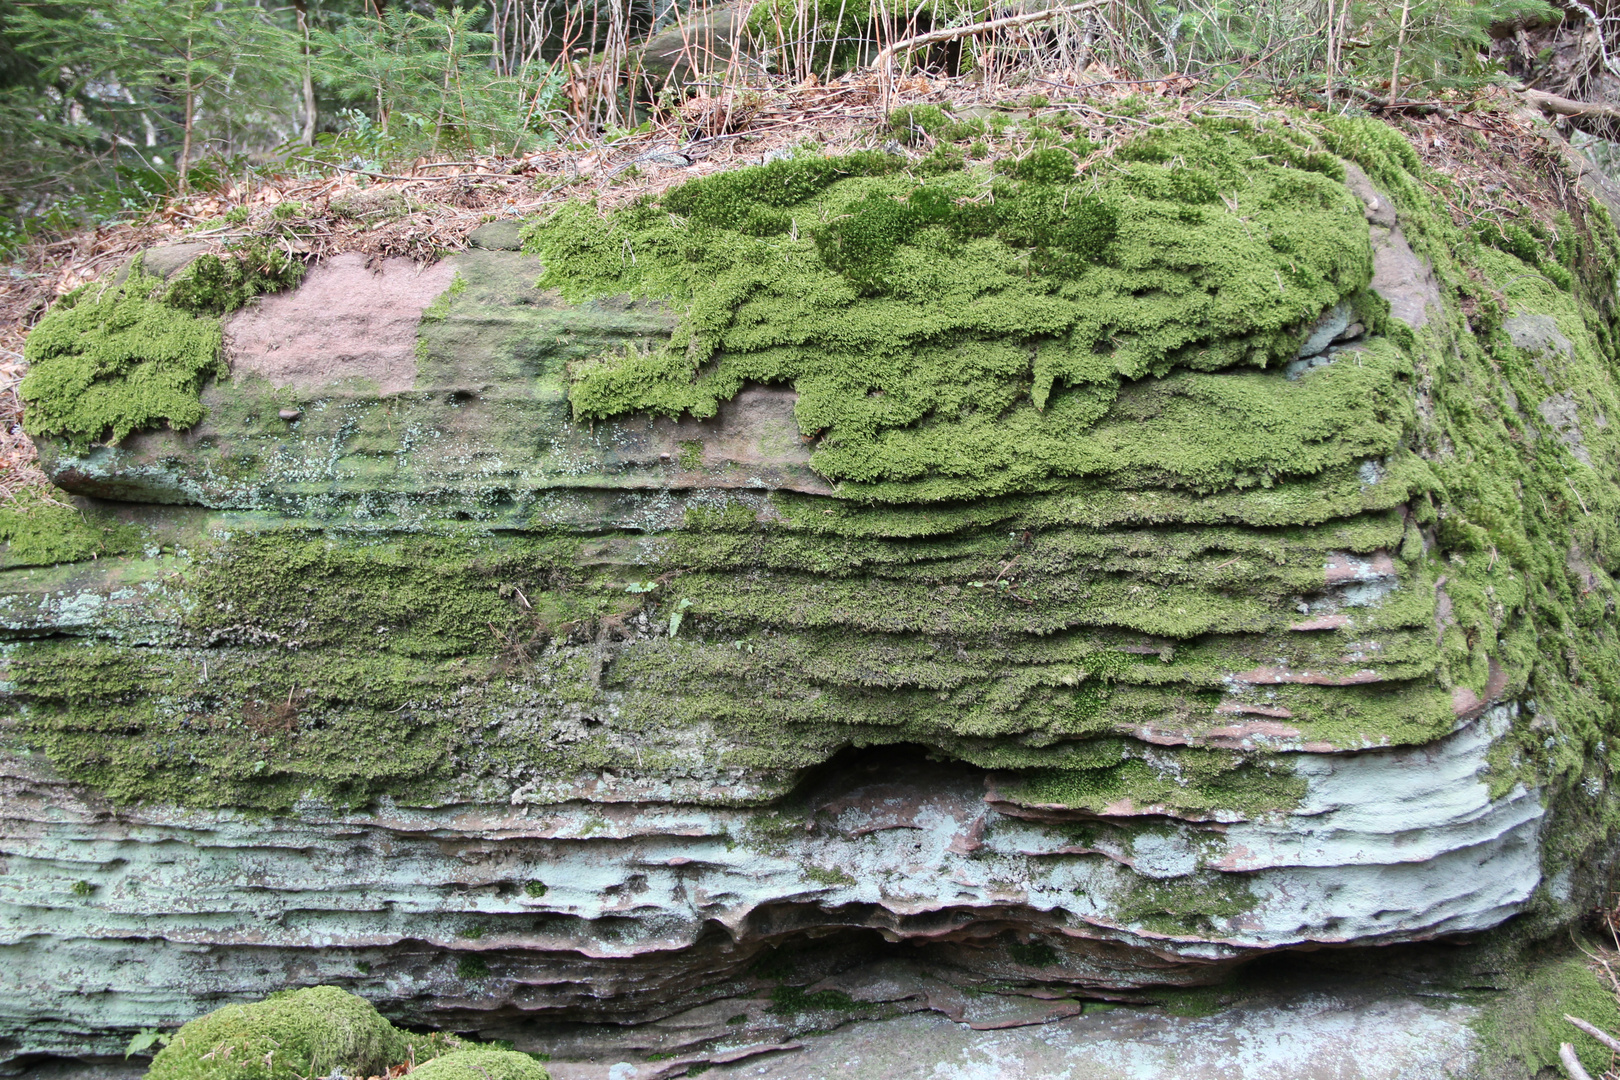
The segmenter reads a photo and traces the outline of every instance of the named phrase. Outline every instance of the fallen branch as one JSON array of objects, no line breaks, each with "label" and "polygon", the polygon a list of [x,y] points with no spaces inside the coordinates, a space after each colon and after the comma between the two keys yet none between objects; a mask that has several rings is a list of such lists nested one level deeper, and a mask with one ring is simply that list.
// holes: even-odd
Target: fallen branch
[{"label": "fallen branch", "polygon": [[1384,112],[1408,112],[1420,115],[1429,115],[1443,110],[1445,106],[1440,101],[1408,99],[1392,100],[1355,85],[1344,85],[1339,88],[1348,96],[1353,97]]},{"label": "fallen branch", "polygon": [[1560,1044],[1559,1055],[1565,1068],[1569,1073],[1571,1080],[1592,1080],[1590,1074],[1585,1071],[1580,1062],[1572,1045],[1568,1043]]},{"label": "fallen branch", "polygon": [[896,53],[939,43],[1048,20],[1067,15],[1076,14],[1102,6],[1105,0],[1085,0],[1080,3],[995,19],[960,27],[940,29],[917,35],[887,46],[874,57],[872,66],[882,68],[886,79],[891,75],[893,58]]},{"label": "fallen branch", "polygon": [[1529,88],[1523,88],[1516,91],[1524,100],[1550,115],[1573,117],[1595,117],[1607,119],[1620,119],[1620,107],[1601,103],[1580,101]]},{"label": "fallen branch", "polygon": [[1564,1019],[1612,1050],[1620,1053],[1620,1040],[1608,1034],[1585,1020],[1566,1014]]}]

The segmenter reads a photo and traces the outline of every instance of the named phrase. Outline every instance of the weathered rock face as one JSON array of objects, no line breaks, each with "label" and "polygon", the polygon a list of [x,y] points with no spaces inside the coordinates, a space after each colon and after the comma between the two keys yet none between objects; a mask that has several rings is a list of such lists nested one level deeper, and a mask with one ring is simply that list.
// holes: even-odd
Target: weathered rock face
[{"label": "weathered rock face", "polygon": [[[1595,209],[1536,264],[1457,232],[1417,182],[1411,150],[1375,124],[1348,124],[1278,142],[1199,160],[1137,152],[1122,181],[1060,212],[1104,223],[1047,251],[938,211],[983,177],[921,181],[888,165],[847,165],[783,203],[769,168],[742,205],[834,223],[906,205],[918,216],[878,270],[841,235],[712,219],[715,186],[683,196],[685,219],[561,217],[535,227],[528,252],[474,248],[426,269],[338,258],[224,323],[229,375],[203,388],[204,422],[91,447],[46,443],[48,468],[125,553],[0,572],[0,686],[10,702],[0,766],[0,1053],[111,1053],[133,1032],[293,984],[347,984],[402,1020],[500,1035],[527,1047],[584,1056],[607,1044],[680,1054],[789,1037],[799,1014],[835,1008],[968,1010],[963,989],[1025,995],[1013,1018],[1062,1014],[1064,996],[1206,981],[1267,950],[1416,940],[1489,929],[1528,906],[1568,904],[1607,826],[1617,456],[1612,227]],[[681,242],[733,251],[750,284],[683,271]],[[887,950],[906,978],[861,982],[855,960]],[[931,294],[905,292],[920,267],[972,267]],[[1001,205],[1035,207],[1047,188],[1002,191]]]}]

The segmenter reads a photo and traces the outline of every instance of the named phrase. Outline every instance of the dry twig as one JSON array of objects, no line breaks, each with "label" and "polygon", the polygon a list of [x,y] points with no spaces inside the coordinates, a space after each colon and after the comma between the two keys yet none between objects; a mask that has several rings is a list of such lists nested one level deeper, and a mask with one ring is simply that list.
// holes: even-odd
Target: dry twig
[{"label": "dry twig", "polygon": [[1570,1076],[1571,1080],[1592,1080],[1590,1074],[1585,1071],[1572,1045],[1568,1043],[1560,1044],[1559,1053],[1560,1059]]},{"label": "dry twig", "polygon": [[1614,1051],[1620,1052],[1620,1040],[1608,1034],[1585,1020],[1566,1014],[1563,1019]]}]

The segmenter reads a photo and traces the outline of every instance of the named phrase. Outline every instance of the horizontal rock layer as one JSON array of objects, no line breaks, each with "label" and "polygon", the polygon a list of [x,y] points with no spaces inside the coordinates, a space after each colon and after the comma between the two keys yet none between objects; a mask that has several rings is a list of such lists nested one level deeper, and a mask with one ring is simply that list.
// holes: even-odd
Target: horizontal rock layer
[{"label": "horizontal rock layer", "polygon": [[1479,781],[1491,743],[1512,721],[1502,706],[1431,747],[1337,755],[1277,755],[1305,784],[1298,806],[1284,817],[1219,823],[1162,818],[1146,829],[1125,818],[1035,810],[985,797],[983,776],[971,769],[878,750],[846,761],[784,808],[754,810],[639,803],[398,807],[344,814],[309,806],[267,823],[239,813],[109,807],[24,759],[9,759],[5,795],[1,1013],[18,1018],[48,1012],[50,1024],[26,1024],[18,1036],[69,1053],[108,1048],[55,1036],[52,1030],[177,1023],[207,1007],[217,992],[262,993],[311,977],[347,983],[420,1024],[491,1027],[524,1016],[585,1019],[645,1018],[742,988],[762,949],[807,928],[863,928],[944,951],[935,962],[965,964],[1021,981],[1106,989],[1134,983],[1141,954],[1166,978],[1178,966],[1209,973],[1264,948],[1397,940],[1487,928],[1515,909],[1538,883],[1539,799],[1520,787],[1493,801]]}]

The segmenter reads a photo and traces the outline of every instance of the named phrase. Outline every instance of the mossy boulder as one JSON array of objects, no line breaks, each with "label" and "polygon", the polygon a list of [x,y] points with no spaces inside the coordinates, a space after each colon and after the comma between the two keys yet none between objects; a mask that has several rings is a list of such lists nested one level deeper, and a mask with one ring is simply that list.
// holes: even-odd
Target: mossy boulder
[{"label": "mossy boulder", "polygon": [[514,1051],[471,1049],[444,1054],[414,1069],[411,1074],[420,1080],[549,1080],[549,1073],[530,1055]]},{"label": "mossy boulder", "polygon": [[407,1037],[365,1000],[329,985],[279,993],[254,1004],[232,1004],[185,1024],[154,1060],[148,1075],[149,1080],[287,1080],[328,1075],[335,1068],[350,1076],[365,1077],[380,1074],[407,1057]]},{"label": "mossy boulder", "polygon": [[[164,952],[165,1024],[329,970],[413,1024],[523,1016],[607,1032],[744,992],[760,950],[794,935],[861,933],[914,943],[927,964],[1054,990],[1200,983],[1263,952],[1476,935],[1526,912],[1558,928],[1595,901],[1619,809],[1608,758],[1620,735],[1620,648],[1612,629],[1620,551],[1620,344],[1613,332],[1619,246],[1608,215],[1573,192],[1539,253],[1458,226],[1443,185],[1397,133],[1371,119],[1184,117],[1122,141],[1107,167],[1068,168],[1048,147],[1013,169],[848,153],[714,175],[614,211],[573,204],[528,229],[529,252],[475,248],[427,271],[371,272],[350,252],[231,325],[231,377],[207,385],[195,429],[142,431],[87,453],[46,445],[44,467],[78,495],[146,504],[140,553],[3,573],[0,690],[15,707],[0,762],[17,786],[9,882],[26,929],[0,963],[44,971],[33,998],[0,999],[0,1019],[94,1028],[115,998],[151,1027],[158,1007],[133,984],[157,937],[209,947]],[[219,911],[265,913],[262,938],[221,926]]]}]

